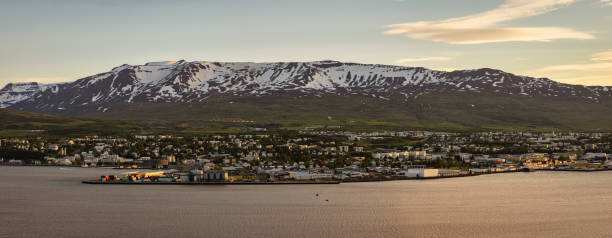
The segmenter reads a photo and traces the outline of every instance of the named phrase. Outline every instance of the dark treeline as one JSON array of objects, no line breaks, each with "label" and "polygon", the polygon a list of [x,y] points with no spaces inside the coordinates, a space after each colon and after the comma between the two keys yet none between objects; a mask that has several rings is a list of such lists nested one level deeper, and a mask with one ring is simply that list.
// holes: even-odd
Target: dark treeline
[{"label": "dark treeline", "polygon": [[26,161],[40,161],[44,160],[44,154],[40,152],[36,151],[29,151],[13,149],[4,148],[0,148],[0,158],[2,158],[6,160],[10,160],[12,159]]}]

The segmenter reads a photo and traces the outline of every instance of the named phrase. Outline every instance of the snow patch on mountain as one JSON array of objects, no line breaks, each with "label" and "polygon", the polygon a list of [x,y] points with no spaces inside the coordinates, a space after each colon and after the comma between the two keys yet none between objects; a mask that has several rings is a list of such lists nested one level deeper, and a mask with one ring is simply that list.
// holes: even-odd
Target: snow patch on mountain
[{"label": "snow patch on mountain", "polygon": [[110,110],[110,104],[117,102],[202,102],[220,93],[235,96],[260,96],[273,94],[294,95],[302,96],[307,95],[319,96],[326,94],[366,95],[370,97],[386,100],[398,99],[404,101],[416,98],[420,95],[450,92],[492,93],[500,95],[520,95],[529,97],[565,95],[597,101],[602,97],[609,97],[612,93],[607,87],[588,87],[564,84],[550,80],[519,76],[492,69],[481,69],[447,72],[415,67],[349,63],[334,61],[259,63],[243,62],[231,63],[204,61],[187,62],[182,60],[176,61],[149,62],[143,65],[121,65],[107,72],[80,79],[75,82],[55,85],[25,84],[11,84],[0,91],[0,106],[9,107],[17,104],[21,107],[48,108],[64,107],[68,110],[72,106],[95,104],[102,110]]},{"label": "snow patch on mountain", "polygon": [[0,108],[6,108],[17,103],[30,98],[37,92],[45,91],[50,89],[51,92],[56,93],[57,89],[56,84],[42,84],[35,82],[19,82],[15,83],[11,83],[7,84],[4,88],[0,89]]}]

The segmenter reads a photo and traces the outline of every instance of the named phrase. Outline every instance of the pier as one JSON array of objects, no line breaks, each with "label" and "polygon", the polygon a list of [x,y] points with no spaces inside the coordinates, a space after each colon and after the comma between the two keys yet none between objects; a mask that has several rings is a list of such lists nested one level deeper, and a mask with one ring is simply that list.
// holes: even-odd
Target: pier
[{"label": "pier", "polygon": [[112,181],[108,182],[93,180],[86,180],[81,182],[85,184],[110,185],[311,185],[315,184],[319,185],[338,184],[341,182],[339,181],[282,181],[278,181],[270,182],[266,181],[260,182],[153,182],[155,181],[147,182],[142,182],[120,181]]}]

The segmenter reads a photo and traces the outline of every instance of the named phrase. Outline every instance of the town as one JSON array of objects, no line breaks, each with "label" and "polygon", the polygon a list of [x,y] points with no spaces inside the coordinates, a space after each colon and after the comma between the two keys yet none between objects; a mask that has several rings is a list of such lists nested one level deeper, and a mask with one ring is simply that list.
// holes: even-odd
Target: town
[{"label": "town", "polygon": [[111,167],[121,169],[139,169],[148,171],[101,175],[97,182],[108,183],[261,183],[315,182],[328,183],[332,181],[353,182],[457,177],[492,173],[542,170],[565,171],[596,171],[612,169],[612,133],[563,133],[485,132],[463,133],[412,131],[355,132],[319,128],[297,131],[269,132],[265,130],[257,130],[250,133],[194,136],[154,135],[136,135],[128,137],[107,137],[91,136],[68,138],[36,137],[0,139],[0,164],[7,165],[102,167]]}]

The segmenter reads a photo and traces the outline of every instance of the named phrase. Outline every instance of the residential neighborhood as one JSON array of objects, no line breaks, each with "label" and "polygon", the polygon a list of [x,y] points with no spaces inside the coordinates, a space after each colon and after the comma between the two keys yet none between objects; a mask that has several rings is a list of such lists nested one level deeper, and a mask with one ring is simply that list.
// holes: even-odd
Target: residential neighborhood
[{"label": "residential neighborhood", "polygon": [[[354,132],[335,130],[306,130],[291,132],[269,132],[261,130],[255,133],[196,136],[154,135],[136,135],[128,137],[107,137],[91,136],[68,138],[51,138],[37,137],[0,139],[0,164],[9,165],[108,167],[131,169],[158,169],[166,172],[154,176],[143,173],[122,175],[124,180],[139,181],[159,181],[164,180],[189,182],[204,181],[246,182],[263,181],[321,181],[326,180],[349,181],[375,181],[401,179],[451,177],[488,173],[541,170],[592,171],[612,169],[612,136],[606,133],[516,133],[493,132],[464,133],[409,131]],[[109,181],[115,178],[104,175],[101,180]]]}]

